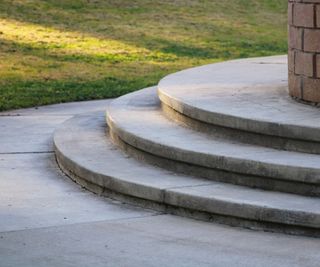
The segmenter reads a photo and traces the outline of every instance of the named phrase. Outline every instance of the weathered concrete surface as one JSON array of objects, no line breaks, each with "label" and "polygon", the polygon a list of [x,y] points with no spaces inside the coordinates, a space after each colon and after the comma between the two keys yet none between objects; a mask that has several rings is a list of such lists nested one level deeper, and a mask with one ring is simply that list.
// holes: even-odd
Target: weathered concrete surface
[{"label": "weathered concrete surface", "polygon": [[62,115],[63,116],[69,115],[71,116],[88,112],[92,112],[101,110],[105,110],[107,104],[111,100],[93,100],[95,101],[90,101],[74,102],[66,103],[51,105],[22,109],[13,110],[0,113],[0,116],[17,116],[21,115],[26,116],[39,115],[44,116],[58,116]]},{"label": "weathered concrete surface", "polygon": [[35,115],[36,116],[1,116],[0,119],[1,138],[0,153],[3,154],[9,153],[46,152],[52,152],[52,133],[56,126],[58,124],[62,123],[66,118],[66,116],[51,116],[47,117]]},{"label": "weathered concrete surface", "polygon": [[[131,217],[144,216],[150,213],[140,210],[128,209],[123,206],[116,205],[111,202],[107,205],[100,199],[83,189],[77,187],[61,173],[55,161],[54,152],[44,152],[52,149],[52,138],[54,128],[69,117],[73,113],[79,111],[79,105],[71,104],[67,116],[57,115],[63,109],[59,105],[54,107],[50,106],[35,110],[31,117],[28,109],[25,116],[22,112],[19,117],[6,113],[11,116],[0,116],[0,138],[1,142],[0,149],[0,186],[1,190],[0,199],[0,232],[61,225],[87,222],[92,221],[111,220]],[[82,112],[92,110],[93,105],[83,105]],[[41,109],[47,110],[52,109],[52,114],[42,114]],[[109,101],[104,101],[104,109]]]},{"label": "weathered concrete surface", "polygon": [[192,118],[209,123],[264,134],[308,140],[320,141],[320,124],[319,109],[314,107],[298,103],[288,96],[287,83],[287,56],[282,56],[239,60],[198,67],[176,73],[168,76],[161,80],[158,86],[159,96],[162,102],[183,114]]},{"label": "weathered concrete surface", "polygon": [[[145,266],[193,266],[256,267],[265,266],[294,267],[298,266],[309,267],[318,267],[320,243],[317,239],[249,231],[207,223],[166,215],[158,215],[153,212],[135,208],[103,199],[85,191],[65,177],[57,168],[52,153],[42,153],[42,148],[34,141],[34,147],[28,146],[27,152],[19,151],[20,137],[17,135],[11,139],[11,145],[6,147],[7,153],[0,156],[0,267],[47,267],[128,266],[132,267]],[[47,107],[51,112],[42,114],[40,109],[18,113],[23,117],[29,116],[42,117],[43,121],[50,120],[51,116],[59,116],[58,123],[63,120],[60,105],[53,107]],[[62,106],[68,109],[65,119],[76,113],[96,110],[96,106],[85,108],[85,102]],[[7,136],[8,131],[0,131],[1,148]],[[31,123],[26,126],[25,136],[35,125]],[[13,120],[10,124],[13,131],[19,127]],[[47,145],[44,140],[39,139],[39,144]],[[48,129],[42,128],[48,135],[52,135]],[[9,117],[5,116],[0,118],[8,121]],[[43,135],[50,143],[50,138]],[[12,151],[19,153],[12,155]],[[102,106],[107,105],[107,100]],[[55,128],[53,124],[49,128]]]},{"label": "weathered concrete surface", "polygon": [[149,213],[139,210],[130,209],[109,202],[107,206],[101,199],[95,197],[87,191],[77,187],[67,178],[62,175],[55,162],[54,155],[52,154],[30,154],[8,155],[0,155],[0,186],[1,190],[0,199],[0,232],[5,231],[13,231],[33,228],[46,227],[95,221],[110,220],[141,216],[145,216]]},{"label": "weathered concrete surface", "polygon": [[65,104],[43,106],[43,107],[16,110],[0,113],[0,139],[1,137],[0,153],[6,153],[37,152],[52,152],[53,150],[52,145],[53,131],[56,126],[72,116],[76,114],[84,113],[88,111],[94,111],[106,109],[106,103],[111,102],[108,100],[99,100],[97,101],[93,101],[77,102]]},{"label": "weathered concrete surface", "polygon": [[293,238],[289,236],[281,236],[273,234],[258,233],[215,225],[166,215],[161,216],[80,224],[59,227],[43,228],[15,232],[1,233],[0,249],[1,267],[14,267],[18,266],[31,267],[41,266],[46,267],[66,266],[83,267],[93,266],[110,267],[118,266],[125,267],[139,267],[143,266],[158,267],[162,266],[181,267],[207,266],[224,267],[318,267],[320,259],[319,253],[320,245],[318,239]]}]

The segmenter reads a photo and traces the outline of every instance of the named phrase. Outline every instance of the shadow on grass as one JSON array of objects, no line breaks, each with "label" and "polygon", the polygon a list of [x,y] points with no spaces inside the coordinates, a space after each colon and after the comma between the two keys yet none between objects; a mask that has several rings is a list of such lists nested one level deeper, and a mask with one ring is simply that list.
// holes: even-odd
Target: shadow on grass
[{"label": "shadow on grass", "polygon": [[22,42],[18,42],[4,39],[0,37],[0,47],[3,52],[11,53],[20,52],[26,55],[30,55],[38,57],[44,59],[49,59],[58,61],[62,62],[66,61],[71,62],[97,63],[102,62],[118,63],[119,62],[135,62],[133,61],[144,62],[152,61],[159,62],[172,62],[178,59],[171,53],[168,54],[164,53],[145,53],[141,52],[131,53],[106,53],[88,54],[80,52],[64,49],[63,48],[47,46],[46,44],[39,44],[35,45],[30,43]]}]

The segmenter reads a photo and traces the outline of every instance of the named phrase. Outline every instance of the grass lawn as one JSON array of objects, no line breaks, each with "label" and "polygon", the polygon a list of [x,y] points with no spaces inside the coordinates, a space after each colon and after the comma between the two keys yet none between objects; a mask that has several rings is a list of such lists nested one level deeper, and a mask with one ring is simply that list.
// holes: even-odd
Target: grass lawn
[{"label": "grass lawn", "polygon": [[100,0],[0,0],[0,110],[42,105],[53,103],[113,97],[154,84],[165,75],[187,67],[236,58],[282,54],[286,53],[287,47],[286,16],[287,0]]}]

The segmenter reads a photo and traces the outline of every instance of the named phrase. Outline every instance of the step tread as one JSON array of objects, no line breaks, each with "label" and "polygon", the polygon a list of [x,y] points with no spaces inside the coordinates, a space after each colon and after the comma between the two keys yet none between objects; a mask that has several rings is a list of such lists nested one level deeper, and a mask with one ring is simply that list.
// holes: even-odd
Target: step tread
[{"label": "step tread", "polygon": [[207,167],[218,168],[244,173],[311,183],[320,183],[320,155],[280,150],[242,143],[210,135],[193,130],[168,119],[162,114],[155,88],[148,88],[122,97],[112,102],[108,109],[108,121],[113,131],[120,136],[122,140],[140,149],[159,156]]},{"label": "step tread", "polygon": [[192,118],[209,123],[249,131],[284,137],[316,141],[320,141],[320,112],[319,108],[299,103],[290,98],[287,91],[287,67],[286,56],[239,60],[207,65],[186,70],[167,76],[160,81],[158,87],[160,100],[177,111]]},{"label": "step tread", "polygon": [[105,135],[106,131],[104,114],[99,113],[78,116],[69,120],[63,124],[55,131],[54,138],[55,151],[60,165],[80,177],[98,185],[123,194],[170,205],[238,217],[254,220],[320,228],[320,199],[283,193],[266,191],[239,186],[215,182],[170,172],[138,161],[129,157],[111,143],[110,139]]},{"label": "step tread", "polygon": [[[118,182],[124,181],[126,186],[131,184],[133,186],[136,184],[151,189],[155,187],[156,191],[150,189],[149,197],[156,201],[161,201],[162,197],[160,190],[185,186],[199,185],[208,184],[208,180],[202,179],[197,179],[186,176],[179,176],[179,179],[175,179],[175,175],[170,172],[140,162],[129,157],[113,144],[106,136],[106,126],[104,113],[95,113],[95,114],[79,116],[69,120],[56,130],[54,137],[54,143],[57,152],[63,154],[66,159],[70,159],[76,164],[88,170],[88,173],[102,174],[109,177],[110,181],[100,181],[102,185],[113,186],[112,182],[115,176]],[[138,191],[136,197],[143,197],[148,192],[141,192],[144,194],[140,196]],[[86,178],[90,179],[90,176]]]}]

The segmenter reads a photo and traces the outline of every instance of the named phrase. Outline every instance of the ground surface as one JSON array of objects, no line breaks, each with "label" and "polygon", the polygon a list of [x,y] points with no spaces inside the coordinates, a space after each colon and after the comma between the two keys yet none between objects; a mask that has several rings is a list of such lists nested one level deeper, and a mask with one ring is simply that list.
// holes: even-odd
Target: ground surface
[{"label": "ground surface", "polygon": [[56,165],[52,148],[52,135],[55,127],[73,115],[88,111],[104,110],[108,101],[100,101],[66,104],[15,111],[0,114],[0,189],[0,267],[14,267],[89,266],[171,266],[178,267],[182,266],[269,267],[273,266],[290,267],[301,266],[306,267],[319,266],[320,258],[319,252],[320,246],[319,239],[283,235],[251,231],[202,222],[149,211],[99,197],[82,189],[63,175]]},{"label": "ground surface", "polygon": [[287,2],[283,0],[230,0],[226,1],[216,0],[121,0],[1,0],[0,5],[0,110],[76,100],[98,99],[115,96],[155,84],[166,74],[189,67],[233,58],[281,54],[286,53],[287,48],[286,23],[286,10]]}]

